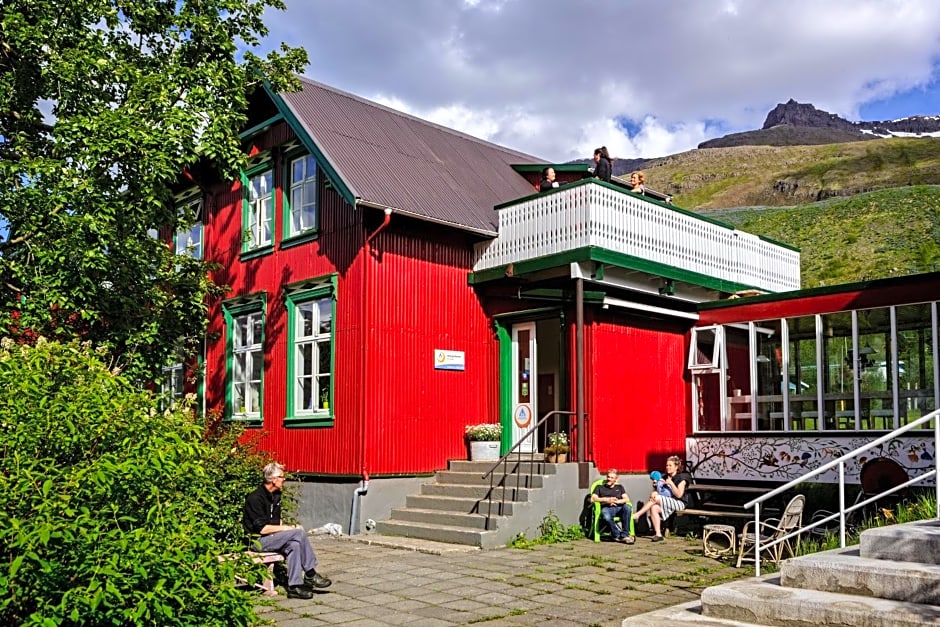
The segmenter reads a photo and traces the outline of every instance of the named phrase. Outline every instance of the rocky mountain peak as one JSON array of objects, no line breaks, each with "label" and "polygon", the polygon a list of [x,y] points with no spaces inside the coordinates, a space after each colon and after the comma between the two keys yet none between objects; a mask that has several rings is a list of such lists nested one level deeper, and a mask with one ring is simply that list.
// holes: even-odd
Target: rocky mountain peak
[{"label": "rocky mountain peak", "polygon": [[850,131],[859,130],[852,123],[834,114],[817,109],[811,104],[800,103],[791,98],[785,103],[779,104],[768,113],[762,128],[764,130],[783,125],[802,127],[826,128]]}]

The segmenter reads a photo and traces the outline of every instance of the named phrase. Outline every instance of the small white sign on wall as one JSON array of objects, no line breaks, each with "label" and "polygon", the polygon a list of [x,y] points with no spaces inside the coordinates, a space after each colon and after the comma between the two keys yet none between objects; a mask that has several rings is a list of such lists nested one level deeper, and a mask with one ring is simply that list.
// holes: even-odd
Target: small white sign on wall
[{"label": "small white sign on wall", "polygon": [[462,351],[457,351],[438,349],[434,349],[434,368],[442,370],[450,370],[465,371],[465,353]]}]

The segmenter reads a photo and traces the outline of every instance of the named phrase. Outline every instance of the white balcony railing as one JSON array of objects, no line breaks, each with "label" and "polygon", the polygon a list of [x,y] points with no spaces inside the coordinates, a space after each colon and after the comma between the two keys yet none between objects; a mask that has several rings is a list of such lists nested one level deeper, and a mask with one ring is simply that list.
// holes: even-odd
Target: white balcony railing
[{"label": "white balcony railing", "polygon": [[499,207],[499,234],[495,239],[477,244],[474,271],[481,271],[591,246],[598,247],[702,275],[772,292],[792,290],[800,288],[800,257],[799,252],[687,212],[655,203],[638,196],[587,181],[558,191],[529,198],[518,203]]}]

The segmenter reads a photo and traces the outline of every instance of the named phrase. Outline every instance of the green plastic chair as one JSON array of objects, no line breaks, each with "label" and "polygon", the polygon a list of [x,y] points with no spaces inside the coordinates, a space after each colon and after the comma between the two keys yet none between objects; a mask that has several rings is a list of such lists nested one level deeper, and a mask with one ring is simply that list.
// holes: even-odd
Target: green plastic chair
[{"label": "green plastic chair", "polygon": [[[601,503],[595,501],[594,505],[593,524],[593,536],[594,542],[600,542],[601,536],[601,532],[600,527],[602,522],[601,513]],[[591,485],[589,494],[592,494],[597,486],[605,482],[606,478],[599,478]],[[629,522],[629,536],[635,536],[634,520],[631,515]],[[618,516],[613,519],[620,522],[622,528],[623,523]],[[606,532],[610,535],[610,529]],[[631,508],[633,507],[631,501]]]}]

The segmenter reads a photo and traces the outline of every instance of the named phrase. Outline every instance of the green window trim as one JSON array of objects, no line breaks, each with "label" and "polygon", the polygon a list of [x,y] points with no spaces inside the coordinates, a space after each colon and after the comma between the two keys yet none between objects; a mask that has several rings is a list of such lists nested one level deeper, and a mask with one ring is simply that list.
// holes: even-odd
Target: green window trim
[{"label": "green window trim", "polygon": [[[240,173],[240,177],[243,191],[242,196],[242,259],[249,258],[272,251],[274,245],[275,209],[277,194],[277,184],[273,159],[269,158],[262,163]],[[260,216],[260,220],[254,220],[253,202],[250,197],[252,192],[252,181],[256,178],[269,173],[267,194],[258,199],[269,198],[270,209],[265,216]],[[265,241],[260,236],[256,236],[256,231],[261,231],[266,221],[268,225],[269,239]]]},{"label": "green window trim", "polygon": [[[285,296],[287,315],[287,360],[285,389],[286,403],[285,426],[296,427],[332,427],[335,420],[334,396],[335,382],[336,294],[337,275],[333,274],[288,287]],[[299,408],[298,395],[300,391],[297,385],[298,371],[297,357],[298,327],[298,310],[301,306],[317,301],[324,301],[329,299],[329,314],[330,318],[329,337],[330,360],[328,377],[329,381],[328,390],[321,390],[321,385],[316,387],[319,400],[316,409],[308,410]],[[316,380],[324,379],[324,374],[318,370],[304,375]],[[323,341],[317,339],[318,333],[302,338],[315,344]]]},{"label": "green window trim", "polygon": [[[265,332],[267,305],[266,293],[262,292],[222,302],[222,307],[226,333],[225,404],[225,419],[235,422],[241,422],[251,426],[259,426],[263,425],[264,387]],[[260,338],[256,338],[252,345],[259,344],[261,364],[258,391],[257,411],[247,411],[244,407],[234,408],[235,395],[234,390],[236,383],[234,376],[235,360],[235,341],[234,332],[238,319],[252,314],[260,314]],[[249,391],[247,385],[243,396],[247,397]],[[246,374],[250,370],[246,368]]]},{"label": "green window trim", "polygon": [[[304,149],[292,151],[284,155],[280,190],[282,201],[282,241],[286,243],[295,244],[303,243],[314,239],[319,231],[320,213],[319,180],[321,173],[321,168],[316,156]],[[306,158],[304,162],[304,178],[301,182],[299,189],[301,193],[305,188],[305,182],[311,178],[308,169],[311,163],[314,171],[313,175],[312,226],[305,227],[294,230],[293,201],[292,197],[294,192],[293,185],[294,161]],[[305,217],[301,213],[301,220]]]}]

